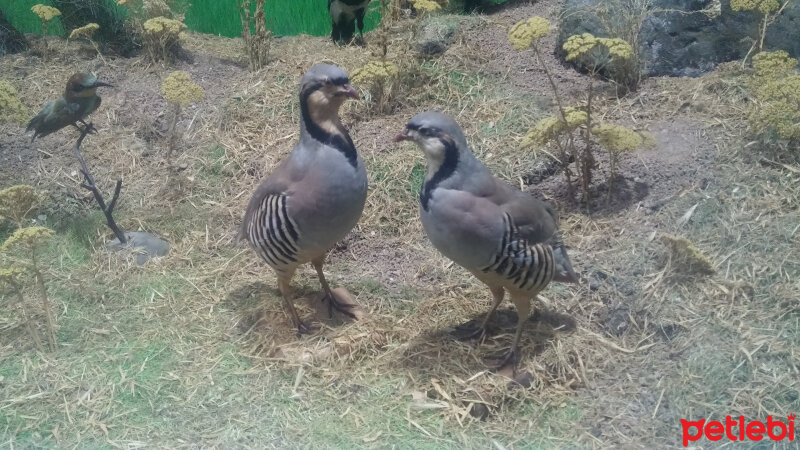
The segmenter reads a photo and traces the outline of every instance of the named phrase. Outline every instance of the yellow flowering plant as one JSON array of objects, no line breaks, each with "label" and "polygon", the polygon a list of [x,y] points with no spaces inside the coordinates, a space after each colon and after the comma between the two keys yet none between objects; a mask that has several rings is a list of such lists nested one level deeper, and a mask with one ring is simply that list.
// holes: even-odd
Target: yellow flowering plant
[{"label": "yellow flowering plant", "polygon": [[[565,107],[551,73],[545,62],[538,47],[538,40],[549,32],[549,21],[539,17],[533,17],[516,23],[509,31],[509,43],[518,50],[533,49],[549,81],[557,107],[557,114],[540,120],[531,127],[521,140],[522,148],[535,148],[553,144],[558,150],[556,159],[562,168],[571,196],[574,192],[573,179],[580,184],[583,200],[588,203],[592,172],[597,166],[593,151],[598,147],[606,150],[610,158],[610,167],[607,185],[610,194],[620,153],[653,146],[655,142],[649,134],[637,132],[617,125],[594,123],[592,115],[593,83],[604,64],[628,60],[633,56],[633,48],[626,41],[616,38],[598,38],[588,33],[569,37],[563,46],[567,54],[566,59],[573,60],[591,57],[602,63],[590,63],[590,82],[587,89],[587,102],[581,107]],[[573,161],[578,171],[572,171]]]},{"label": "yellow flowering plant", "polygon": [[187,72],[181,71],[174,71],[164,79],[161,90],[164,97],[168,101],[179,105],[185,107],[204,98],[204,91],[201,86],[191,81],[190,76]]},{"label": "yellow flowering plant", "polygon": [[153,61],[170,61],[180,50],[180,43],[182,36],[182,32],[188,27],[180,21],[163,17],[155,17],[144,22],[143,26],[144,44],[150,56]]},{"label": "yellow flowering plant", "polygon": [[782,3],[778,0],[731,0],[730,4],[732,11],[752,11],[760,15],[760,24],[758,30],[758,35],[754,37],[753,42],[743,61],[743,67],[747,61],[751,54],[757,50],[759,52],[763,51],[766,37],[766,31],[770,24],[772,24],[789,4],[792,0],[786,0]]},{"label": "yellow flowering plant", "polygon": [[550,24],[548,20],[537,16],[535,16],[528,19],[520,21],[513,25],[508,34],[509,41],[516,50],[523,50],[529,48],[536,40],[550,33]]},{"label": "yellow flowering plant", "polygon": [[60,16],[61,14],[60,10],[54,7],[41,4],[37,4],[31,7],[32,12],[38,16],[44,23],[48,22],[55,17]]},{"label": "yellow flowering plant", "polygon": [[26,185],[15,185],[0,191],[0,220],[8,220],[13,222],[16,226],[21,227],[32,215],[38,208],[42,201],[41,195],[35,191],[33,187]]},{"label": "yellow flowering plant", "polygon": [[411,3],[417,11],[420,11],[424,13],[428,13],[440,10],[442,6],[438,2],[431,0],[410,0]]},{"label": "yellow flowering plant", "polygon": [[31,11],[40,18],[42,25],[42,51],[43,59],[47,61],[48,52],[47,43],[48,23],[54,18],[61,15],[61,11],[54,7],[41,4],[37,4],[31,7]]},{"label": "yellow flowering plant", "polygon": [[77,39],[81,38],[85,39],[89,42],[100,57],[103,58],[99,48],[97,44],[93,38],[94,33],[98,31],[101,27],[96,23],[90,23],[83,26],[75,29],[69,34],[69,39]]},{"label": "yellow flowering plant", "polygon": [[28,110],[22,103],[15,88],[8,82],[0,79],[0,122],[25,124],[28,118]]},{"label": "yellow flowering plant", "polygon": [[374,60],[359,68],[354,70],[351,74],[351,79],[354,84],[359,85],[368,85],[367,91],[372,98],[376,99],[377,109],[378,113],[386,113],[388,102],[388,91],[396,80],[399,73],[399,68],[394,63],[384,60]]},{"label": "yellow flowering plant", "polygon": [[754,73],[750,80],[750,87],[754,94],[754,105],[751,109],[748,117],[752,133],[766,139],[775,138],[785,140],[795,144],[800,142],[800,76],[795,69],[798,63],[796,59],[792,58],[784,51],[760,52],[753,57],[753,65]]},{"label": "yellow flowering plant", "polygon": [[94,33],[101,27],[96,23],[91,23],[75,29],[70,33],[69,39],[86,38],[84,39],[92,40]]},{"label": "yellow flowering plant", "polygon": [[168,149],[167,158],[170,158],[175,146],[175,142],[177,137],[176,128],[177,121],[182,107],[186,107],[204,98],[205,92],[201,86],[191,81],[190,76],[187,72],[181,71],[175,71],[168,75],[162,83],[161,91],[163,96],[172,106],[172,113],[169,120],[168,141]]}]

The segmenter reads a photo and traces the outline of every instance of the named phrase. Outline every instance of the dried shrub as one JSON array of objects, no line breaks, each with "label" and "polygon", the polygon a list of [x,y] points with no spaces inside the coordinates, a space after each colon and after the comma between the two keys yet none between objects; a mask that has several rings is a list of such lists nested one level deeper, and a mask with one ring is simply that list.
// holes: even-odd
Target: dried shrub
[{"label": "dried shrub", "polygon": [[[48,344],[51,351],[56,350],[55,324],[44,278],[39,266],[39,253],[42,247],[52,239],[54,233],[50,228],[36,226],[17,229],[0,247],[0,252],[14,263],[11,270],[23,270],[30,271],[33,275],[36,286],[39,292],[42,308],[46,318],[47,336]],[[19,293],[19,285],[16,289]]]},{"label": "dried shrub", "polygon": [[265,6],[266,0],[255,0],[255,11],[251,13],[250,4],[250,0],[239,0],[239,10],[242,27],[242,35],[249,64],[250,69],[255,71],[261,69],[268,63],[269,51],[271,43],[272,33],[266,28]]},{"label": "dried shrub", "polygon": [[38,350],[43,351],[44,349],[40,336],[34,327],[33,320],[34,314],[30,312],[29,306],[24,298],[23,289],[25,270],[16,266],[12,266],[7,268],[0,268],[0,294],[15,298],[19,307],[27,334]]},{"label": "dried shrub", "polygon": [[660,236],[661,241],[668,249],[668,266],[676,272],[688,275],[710,275],[716,272],[710,260],[690,241],[683,237],[666,234]]},{"label": "dried shrub", "polygon": [[18,185],[0,190],[0,219],[8,220],[14,223],[17,227],[21,227],[37,210],[41,206],[43,198],[40,194],[35,191],[33,187],[26,185]]}]

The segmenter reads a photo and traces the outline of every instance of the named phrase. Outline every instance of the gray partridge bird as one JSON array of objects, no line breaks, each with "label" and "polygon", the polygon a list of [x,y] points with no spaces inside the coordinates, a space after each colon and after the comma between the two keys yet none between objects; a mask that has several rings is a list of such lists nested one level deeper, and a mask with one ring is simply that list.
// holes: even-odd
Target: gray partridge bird
[{"label": "gray partridge bird", "polygon": [[323,263],[327,252],[355,226],[362,214],[367,192],[367,176],[362,160],[338,115],[340,106],[349,98],[358,98],[358,93],[349,83],[348,75],[338,67],[319,63],[306,72],[300,82],[300,98],[301,120],[299,141],[286,159],[269,175],[258,186],[247,207],[239,233],[239,239],[246,239],[263,260],[276,271],[280,291],[294,323],[301,334],[311,331],[299,318],[291,299],[290,282],[298,266],[310,262],[315,268],[329,305],[329,315],[335,309],[351,316],[349,305],[339,300],[329,286],[323,272]]},{"label": "gray partridge bird", "polygon": [[68,81],[63,96],[57,100],[49,102],[45,105],[41,112],[31,119],[26,128],[26,132],[34,130],[32,141],[39,137],[43,137],[69,125],[77,126],[77,121],[85,125],[84,119],[101,105],[101,99],[96,93],[97,88],[103,86],[113,87],[112,85],[99,81],[95,76],[85,73],[75,73]]},{"label": "gray partridge bird", "polygon": [[507,289],[518,312],[518,322],[513,343],[502,365],[519,361],[518,347],[524,322],[531,313],[531,300],[552,281],[578,282],[560,237],[557,216],[551,206],[516,189],[496,178],[471,152],[461,129],[451,117],[435,111],[429,111],[417,115],[410,120],[403,131],[396,137],[396,141],[410,140],[422,148],[427,160],[427,172],[420,196],[420,213],[423,226],[431,242],[442,254],[468,270],[489,287],[494,299],[494,304],[479,329],[473,333],[473,337],[482,336],[489,319],[501,302]]}]

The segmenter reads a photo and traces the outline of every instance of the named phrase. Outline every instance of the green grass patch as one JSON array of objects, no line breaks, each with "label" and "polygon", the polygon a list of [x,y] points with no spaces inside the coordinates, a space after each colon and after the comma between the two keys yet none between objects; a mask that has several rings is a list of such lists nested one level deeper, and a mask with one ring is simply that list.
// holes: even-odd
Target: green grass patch
[{"label": "green grass patch", "polygon": [[426,164],[423,162],[417,162],[413,167],[409,175],[406,186],[407,190],[413,195],[418,195],[420,192],[425,179],[426,171]]},{"label": "green grass patch", "polygon": [[[40,18],[31,11],[31,7],[37,4],[43,4],[49,6],[54,6],[51,0],[0,0],[0,8],[8,21],[17,29],[24,33],[30,33],[41,34],[42,28],[42,24]],[[63,35],[65,30],[59,17],[54,17],[48,24],[48,35]]]},{"label": "green grass patch", "polygon": [[[268,28],[276,35],[287,35],[307,34],[317,36],[329,35],[331,28],[330,17],[325,0],[293,0],[291,1],[268,1],[266,5],[266,19]],[[187,8],[184,2],[176,2],[174,10],[186,10],[185,23],[192,31],[230,37],[241,36],[241,23],[237,0],[193,0]],[[14,27],[25,33],[41,33],[41,21],[30,9],[33,5],[41,3],[52,6],[52,0],[0,0],[0,8]],[[380,2],[372,2],[365,18],[365,31],[375,28],[380,21]],[[59,18],[55,18],[48,24],[48,35],[64,35],[65,31]],[[109,7],[118,10],[121,17],[126,14],[125,8],[119,7],[109,0]]]},{"label": "green grass patch", "polygon": [[[268,28],[276,35],[289,35],[306,34],[320,36],[329,34],[331,30],[330,16],[327,7],[327,2],[320,0],[294,0],[290,1],[267,1],[265,14]],[[190,29],[195,31],[229,37],[236,37],[241,35],[242,27],[236,0],[192,0],[190,8],[186,15],[185,22]],[[368,9],[365,19],[365,31],[375,28],[380,20],[380,2],[373,2]]]}]

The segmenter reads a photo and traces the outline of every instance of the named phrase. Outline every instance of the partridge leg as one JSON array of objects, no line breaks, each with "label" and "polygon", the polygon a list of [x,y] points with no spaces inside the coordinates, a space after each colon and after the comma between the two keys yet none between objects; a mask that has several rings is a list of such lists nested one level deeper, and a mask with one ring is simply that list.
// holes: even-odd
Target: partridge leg
[{"label": "partridge leg", "polygon": [[329,317],[333,317],[333,309],[334,309],[352,318],[356,319],[356,316],[348,309],[352,308],[352,305],[339,301],[333,293],[324,275],[323,268],[324,260],[324,256],[312,261],[312,263],[317,273],[320,282],[325,293],[322,301],[328,300],[328,307]]},{"label": "partridge leg", "polygon": [[292,301],[290,283],[293,272],[284,277],[279,275],[278,282],[280,291],[287,309],[291,316],[292,320],[298,331],[298,336],[304,334],[311,334],[311,329],[306,324],[301,321]]},{"label": "partridge leg", "polygon": [[366,12],[365,9],[362,9],[357,12],[357,16],[356,18],[357,24],[359,31],[359,36],[358,45],[362,46],[366,45],[363,35],[364,21],[364,17]]},{"label": "partridge leg", "polygon": [[503,300],[505,291],[503,287],[497,287],[495,288],[491,288],[491,292],[493,296],[493,305],[485,318],[479,328],[466,335],[464,335],[462,339],[466,340],[471,339],[480,339],[485,333],[488,322],[502,301]]},{"label": "partridge leg", "polygon": [[524,325],[530,315],[531,309],[530,299],[526,297],[517,295],[512,295],[512,300],[517,309],[518,317],[518,321],[514,339],[511,347],[506,354],[498,368],[501,368],[509,364],[516,366],[520,359],[519,343]]}]

